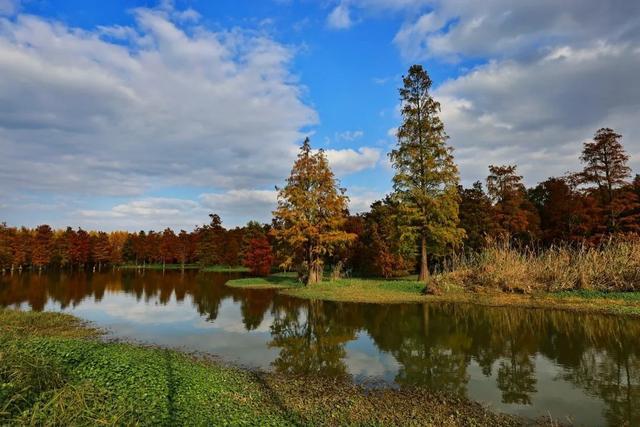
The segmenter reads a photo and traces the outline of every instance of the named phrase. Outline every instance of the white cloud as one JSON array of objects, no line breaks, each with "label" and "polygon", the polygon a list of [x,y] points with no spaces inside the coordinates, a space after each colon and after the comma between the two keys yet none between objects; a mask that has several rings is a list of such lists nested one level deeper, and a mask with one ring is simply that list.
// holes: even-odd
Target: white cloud
[{"label": "white cloud", "polygon": [[74,216],[78,219],[78,225],[91,229],[118,230],[127,230],[131,231],[152,229],[159,230],[169,227],[175,230],[185,229],[190,230],[207,220],[207,216],[210,212],[207,208],[197,201],[186,199],[164,198],[145,198],[116,205],[109,209],[100,210],[96,209],[79,210]]},{"label": "white cloud", "polygon": [[379,193],[381,192],[370,191],[360,188],[350,188],[347,194],[349,197],[349,209],[351,214],[360,213],[364,212],[369,211],[372,203],[383,198],[385,194]]},{"label": "white cloud", "polygon": [[327,18],[327,24],[329,28],[338,30],[350,28],[353,24],[348,6],[344,2],[340,2],[330,13]]},{"label": "white cloud", "polygon": [[[316,123],[316,112],[301,101],[302,88],[288,69],[292,54],[289,49],[258,33],[239,30],[213,32],[199,25],[186,28],[175,19],[178,13],[165,4],[164,9],[136,9],[134,27],[102,27],[90,32],[32,16],[20,15],[13,20],[0,18],[0,155],[0,190],[100,195],[139,195],[151,188],[195,185],[221,189],[240,189],[270,185],[285,176],[295,155],[296,144],[302,137],[301,128]],[[182,17],[196,17],[187,10]]]},{"label": "white cloud", "polygon": [[271,221],[271,213],[276,205],[277,192],[273,190],[230,190],[226,192],[201,194],[196,200],[160,197],[150,197],[133,200],[119,204],[107,209],[79,209],[75,215],[78,220],[78,225],[88,228],[136,230],[145,229],[161,230],[168,227],[178,230],[182,229],[191,230],[196,226],[208,221],[208,214],[215,213],[220,215],[226,227],[240,226],[251,220],[256,220],[267,223]]},{"label": "white cloud", "polygon": [[18,12],[20,5],[20,0],[0,0],[0,16],[4,15],[8,15],[10,16]]},{"label": "white cloud", "polygon": [[335,135],[335,139],[338,141],[344,141],[351,142],[361,138],[364,136],[364,132],[360,130],[350,131],[346,131],[340,132]]},{"label": "white cloud", "polygon": [[380,159],[381,154],[379,149],[367,147],[360,147],[357,151],[352,149],[335,150],[331,149],[325,151],[328,160],[331,167],[336,175],[341,176],[375,167]]},{"label": "white cloud", "polygon": [[564,43],[583,47],[598,39],[613,42],[636,40],[640,37],[637,17],[640,13],[640,3],[636,1],[618,0],[603,2],[596,0],[585,0],[578,2],[558,2],[554,0],[524,0],[516,2],[509,0],[489,0],[481,2],[474,0],[349,0],[344,3],[366,15],[379,15],[390,12],[402,12],[407,20],[396,36],[395,42],[408,59],[417,60],[427,57],[482,57],[493,56],[500,57],[528,55],[532,49],[551,44]]},{"label": "white cloud", "polygon": [[610,46],[601,42],[586,48],[563,47],[553,50],[546,56],[532,62],[524,63],[512,60],[495,61],[475,69],[462,77],[445,82],[434,93],[442,105],[442,116],[453,145],[457,148],[456,157],[461,164],[461,172],[467,182],[486,175],[488,163],[518,163],[528,182],[533,184],[551,175],[560,175],[569,170],[579,168],[578,156],[584,141],[590,139],[598,128],[606,126],[614,128],[623,134],[623,143],[630,154],[632,166],[638,171],[640,147],[636,142],[640,137],[640,124],[637,119],[640,114],[640,88],[634,83],[640,64],[640,55],[629,45]]},{"label": "white cloud", "polygon": [[252,219],[267,223],[271,220],[271,212],[276,208],[277,192],[274,190],[232,190],[225,193],[213,194],[203,194],[200,198],[201,204],[211,211],[220,213],[223,219],[227,218],[235,224],[240,225],[245,223]]}]

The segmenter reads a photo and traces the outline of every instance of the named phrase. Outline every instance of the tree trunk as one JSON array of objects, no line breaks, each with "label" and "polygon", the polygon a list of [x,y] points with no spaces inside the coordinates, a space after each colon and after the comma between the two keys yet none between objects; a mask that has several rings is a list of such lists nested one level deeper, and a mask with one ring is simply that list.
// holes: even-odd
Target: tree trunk
[{"label": "tree trunk", "polygon": [[427,248],[426,237],[422,235],[421,242],[421,252],[420,265],[419,276],[418,281],[426,283],[429,277],[428,261],[427,254]]},{"label": "tree trunk", "polygon": [[312,262],[310,265],[308,275],[308,279],[307,284],[309,285],[319,283],[322,279],[322,264],[319,262]]}]

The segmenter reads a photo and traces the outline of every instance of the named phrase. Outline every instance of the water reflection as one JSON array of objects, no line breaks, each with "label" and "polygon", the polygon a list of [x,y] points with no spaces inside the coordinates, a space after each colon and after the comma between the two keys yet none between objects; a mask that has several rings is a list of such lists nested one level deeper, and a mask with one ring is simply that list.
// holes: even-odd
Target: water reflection
[{"label": "water reflection", "polygon": [[611,316],[575,314],[555,311],[493,308],[454,304],[424,305],[372,305],[306,301],[281,296],[272,291],[252,291],[227,288],[222,284],[235,275],[120,271],[100,274],[27,274],[1,277],[0,282],[0,306],[70,311],[110,328],[118,335],[166,345],[213,352],[230,361],[294,374],[314,374],[360,378],[368,374],[402,385],[418,386],[462,394],[490,403],[498,409],[534,416],[550,413],[560,419],[570,415],[577,424],[640,425],[640,321]]}]

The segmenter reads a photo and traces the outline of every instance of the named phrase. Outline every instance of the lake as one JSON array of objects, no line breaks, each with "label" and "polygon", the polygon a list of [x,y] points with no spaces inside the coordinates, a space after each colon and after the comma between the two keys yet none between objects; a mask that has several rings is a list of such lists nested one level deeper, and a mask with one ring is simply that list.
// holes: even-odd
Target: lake
[{"label": "lake", "polygon": [[122,270],[99,273],[25,273],[0,276],[0,306],[31,310],[64,311],[93,322],[109,331],[112,337],[186,350],[212,353],[227,363],[287,373],[344,376],[366,384],[409,385],[461,394],[488,405],[495,410],[532,417],[550,415],[563,422],[568,417],[578,425],[640,425],[640,321],[623,317],[574,313],[551,310],[483,307],[465,304],[364,304],[309,301],[278,295],[275,291],[234,289],[223,286],[226,281],[242,274]]}]

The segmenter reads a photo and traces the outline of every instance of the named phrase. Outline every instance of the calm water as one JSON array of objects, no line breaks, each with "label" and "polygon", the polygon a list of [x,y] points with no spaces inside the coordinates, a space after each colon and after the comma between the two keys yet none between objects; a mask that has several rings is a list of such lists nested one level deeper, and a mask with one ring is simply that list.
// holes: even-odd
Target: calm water
[{"label": "calm water", "polygon": [[608,316],[575,314],[555,311],[481,307],[461,304],[405,305],[383,305],[313,302],[281,296],[272,291],[238,290],[225,287],[223,283],[234,275],[214,273],[144,272],[127,271],[94,274],[66,273],[9,275],[0,278],[0,305],[25,309],[69,312],[109,329],[114,336],[167,346],[213,353],[228,362],[277,371],[351,377],[357,381],[373,379],[396,385],[415,385],[462,394],[503,411],[533,417],[549,414],[561,420],[568,416],[578,425],[640,425],[640,321]]}]

